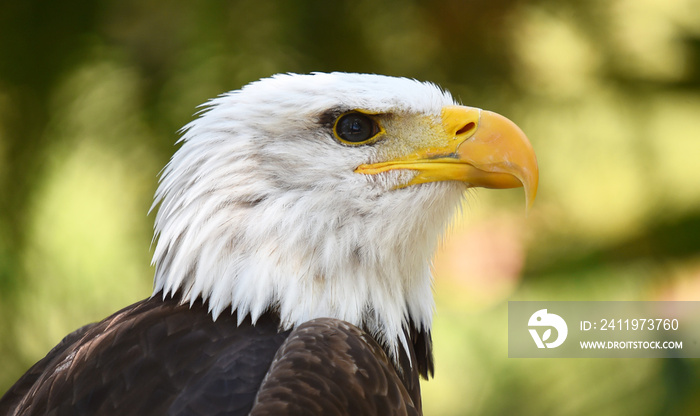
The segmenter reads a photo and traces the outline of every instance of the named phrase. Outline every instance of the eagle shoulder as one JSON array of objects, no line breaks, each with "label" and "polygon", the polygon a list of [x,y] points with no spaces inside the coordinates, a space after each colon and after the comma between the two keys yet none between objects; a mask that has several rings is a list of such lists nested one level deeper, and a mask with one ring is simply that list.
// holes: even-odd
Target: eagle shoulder
[{"label": "eagle shoulder", "polygon": [[60,414],[88,415],[159,414],[212,414],[211,409],[233,415],[249,413],[254,398],[278,348],[290,332],[279,330],[279,318],[273,314],[263,314],[253,327],[248,318],[238,325],[236,314],[222,314],[215,322],[201,301],[190,306],[172,298],[162,299],[154,297],[127,307],[98,323],[87,326],[68,336],[0,399],[0,413],[11,415]]}]

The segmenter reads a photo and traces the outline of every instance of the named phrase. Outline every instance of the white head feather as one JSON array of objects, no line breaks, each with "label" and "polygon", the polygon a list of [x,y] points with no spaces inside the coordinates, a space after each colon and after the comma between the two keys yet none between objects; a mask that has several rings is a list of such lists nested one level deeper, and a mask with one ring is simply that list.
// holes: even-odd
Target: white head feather
[{"label": "white head feather", "polygon": [[320,73],[309,75],[279,75],[259,81],[212,100],[200,117],[184,128],[183,143],[164,170],[153,206],[160,204],[155,224],[156,247],[153,259],[156,268],[154,293],[165,296],[179,291],[190,304],[200,297],[207,302],[214,319],[226,309],[237,312],[239,321],[250,315],[253,322],[270,307],[278,310],[285,330],[317,317],[334,317],[367,329],[396,356],[399,341],[405,345],[402,329],[411,321],[421,329],[430,330],[433,310],[430,263],[437,241],[461,199],[465,186],[455,182],[440,182],[393,189],[412,177],[413,173],[393,171],[377,176],[354,173],[358,164],[378,162],[383,157],[379,146],[346,146],[336,141],[330,128],[320,121],[324,114],[355,109],[378,113],[438,116],[443,106],[455,104],[451,96],[432,84],[406,79],[364,74]]}]

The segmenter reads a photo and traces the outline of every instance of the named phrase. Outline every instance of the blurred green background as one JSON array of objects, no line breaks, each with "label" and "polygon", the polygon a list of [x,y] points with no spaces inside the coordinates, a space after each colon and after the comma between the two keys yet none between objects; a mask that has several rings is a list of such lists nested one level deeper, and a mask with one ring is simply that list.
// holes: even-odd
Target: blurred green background
[{"label": "blurred green background", "polygon": [[462,103],[498,111],[517,122],[529,136],[538,154],[541,175],[539,195],[533,210],[525,217],[522,191],[475,191],[435,259],[437,312],[434,332],[437,366],[435,379],[423,384],[426,415],[682,415],[700,414],[700,361],[675,359],[507,359],[507,300],[700,300],[700,0],[314,1],[260,1],[66,0],[59,2],[27,0],[0,2],[0,393],[67,333],[150,294],[152,273],[149,263],[153,215],[147,216],[158,173],[175,150],[176,131],[191,119],[197,105],[211,97],[277,72],[348,71],[381,73],[433,81],[450,90]]}]

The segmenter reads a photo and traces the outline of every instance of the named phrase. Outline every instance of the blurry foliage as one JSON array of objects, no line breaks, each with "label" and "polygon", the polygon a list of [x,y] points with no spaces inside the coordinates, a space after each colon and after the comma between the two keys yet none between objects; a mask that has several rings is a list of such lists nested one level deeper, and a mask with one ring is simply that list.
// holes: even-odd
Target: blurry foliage
[{"label": "blurry foliage", "polygon": [[700,300],[700,68],[700,1],[692,0],[550,1],[546,0],[448,1],[252,1],[172,2],[160,0],[70,0],[59,2],[27,0],[0,4],[0,318],[0,393],[69,331],[149,295],[152,271],[148,268],[152,217],[146,217],[158,172],[173,152],[177,129],[190,120],[197,105],[218,94],[275,72],[346,71],[382,73],[433,81],[452,91],[462,102],[507,114],[527,132],[539,156],[541,175],[539,198],[526,220],[522,213],[522,195],[517,192],[470,192],[465,216],[458,218],[436,260],[436,379],[424,384],[426,414],[602,414],[698,414],[699,369],[696,360],[518,360],[506,358],[506,320],[507,300]]}]

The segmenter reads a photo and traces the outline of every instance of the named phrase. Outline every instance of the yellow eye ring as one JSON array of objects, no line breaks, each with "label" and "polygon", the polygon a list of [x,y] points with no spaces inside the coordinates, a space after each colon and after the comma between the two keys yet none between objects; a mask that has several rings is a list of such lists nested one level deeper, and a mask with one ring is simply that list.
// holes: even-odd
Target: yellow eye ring
[{"label": "yellow eye ring", "polygon": [[385,131],[383,129],[372,116],[358,111],[350,111],[339,116],[334,123],[333,130],[335,136],[337,140],[344,144],[356,146],[359,145],[364,145],[375,141],[378,136]]}]

